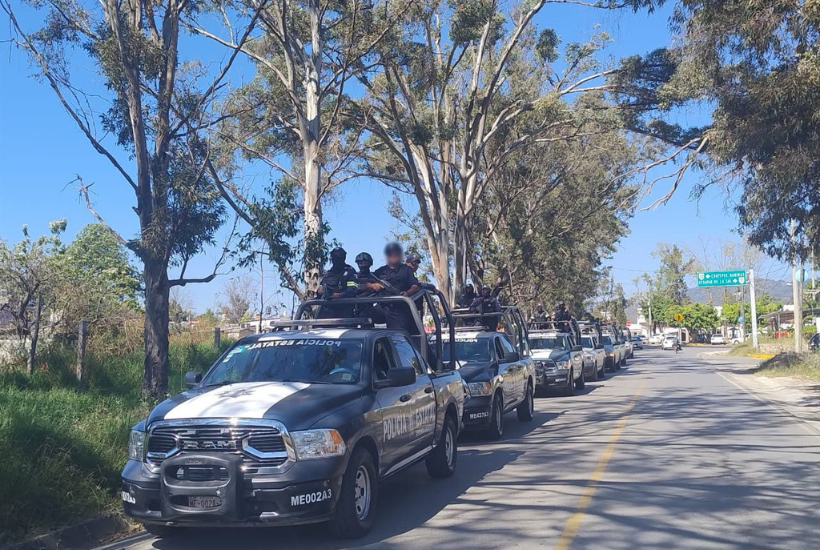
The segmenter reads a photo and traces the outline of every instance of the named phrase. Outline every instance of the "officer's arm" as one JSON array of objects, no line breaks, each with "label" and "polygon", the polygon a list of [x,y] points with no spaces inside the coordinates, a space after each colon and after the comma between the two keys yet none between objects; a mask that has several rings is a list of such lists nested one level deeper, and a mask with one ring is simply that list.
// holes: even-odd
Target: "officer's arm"
[{"label": "officer's arm", "polygon": [[414,294],[419,291],[420,287],[419,281],[409,268],[406,271],[407,275],[406,275],[408,287],[408,290],[402,294],[406,296],[410,296]]}]

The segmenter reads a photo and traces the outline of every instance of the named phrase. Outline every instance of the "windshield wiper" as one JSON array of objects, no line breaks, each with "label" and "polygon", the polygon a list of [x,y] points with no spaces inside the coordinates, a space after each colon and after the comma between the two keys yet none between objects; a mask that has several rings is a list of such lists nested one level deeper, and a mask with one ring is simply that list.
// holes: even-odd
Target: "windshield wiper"
[{"label": "windshield wiper", "polygon": [[231,385],[236,383],[238,382],[232,381],[219,381],[221,382],[216,382],[207,384],[203,387],[209,387],[224,386]]}]

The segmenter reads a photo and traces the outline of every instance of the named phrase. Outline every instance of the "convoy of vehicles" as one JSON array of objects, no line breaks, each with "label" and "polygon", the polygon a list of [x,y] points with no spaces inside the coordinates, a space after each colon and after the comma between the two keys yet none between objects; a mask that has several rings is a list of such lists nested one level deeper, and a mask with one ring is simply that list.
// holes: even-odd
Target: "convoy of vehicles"
[{"label": "convoy of vehicles", "polygon": [[[338,537],[353,538],[364,536],[373,526],[381,483],[386,478],[423,460],[432,478],[452,476],[457,466],[457,440],[463,429],[481,430],[495,440],[503,435],[504,415],[515,410],[520,421],[533,420],[535,390],[553,388],[568,396],[627,360],[622,330],[577,322],[529,332],[518,307],[506,306],[498,313],[451,312],[441,294],[434,290],[421,290],[417,295],[336,299],[333,306],[349,306],[358,316],[334,319],[321,318],[325,300],[303,302],[293,320],[271,324],[272,331],[239,339],[205,374],[190,372],[185,376],[187,390],[160,403],[131,430],[127,461],[122,473],[122,496],[125,512],[157,536],[172,536],[187,527],[225,525],[287,525],[326,522]],[[406,308],[416,328],[409,331],[376,327],[366,313],[374,307]],[[419,310],[423,303],[433,326],[424,326]]]}]

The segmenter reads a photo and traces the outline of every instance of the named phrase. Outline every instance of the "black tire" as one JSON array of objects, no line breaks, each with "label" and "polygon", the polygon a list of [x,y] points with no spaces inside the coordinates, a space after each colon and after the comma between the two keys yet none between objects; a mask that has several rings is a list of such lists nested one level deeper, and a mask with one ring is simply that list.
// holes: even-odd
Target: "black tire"
[{"label": "black tire", "polygon": [[567,397],[573,396],[575,392],[574,374],[574,370],[571,368],[568,375],[567,383],[563,390],[563,395]]},{"label": "black tire", "polygon": [[605,380],[606,376],[606,361],[605,361],[601,368],[598,376],[599,380]]},{"label": "black tire", "polygon": [[162,538],[169,538],[181,534],[184,528],[155,524],[143,524],[143,528],[152,535]]},{"label": "black tire", "polygon": [[354,450],[342,479],[342,484],[338,501],[332,518],[329,523],[330,530],[335,537],[350,539],[359,538],[365,535],[370,531],[374,520],[378,494],[378,479],[372,456],[365,448],[359,447]]},{"label": "black tire", "polygon": [[444,478],[452,476],[456,469],[458,454],[457,441],[458,437],[456,425],[452,418],[448,415],[445,419],[442,433],[438,444],[435,448],[426,458],[426,467],[430,476],[436,478]]},{"label": "black tire", "polygon": [[491,414],[491,420],[490,425],[487,429],[487,437],[495,440],[500,439],[503,435],[504,418],[503,401],[501,395],[497,394],[494,396]]},{"label": "black tire", "polygon": [[[621,367],[624,363],[622,358],[619,362],[615,363],[614,364],[614,370],[618,371],[619,369],[620,371]],[[613,361],[614,363],[614,360]]]},{"label": "black tire", "polygon": [[599,373],[597,367],[597,365],[593,365],[593,371],[591,381],[593,382],[597,382],[599,378]]},{"label": "black tire", "polygon": [[533,420],[534,416],[534,391],[531,383],[528,382],[524,401],[518,405],[517,410],[516,410],[519,421],[527,422]]},{"label": "black tire", "polygon": [[576,381],[575,382],[575,388],[578,390],[583,390],[585,386],[585,379],[583,367],[581,369],[580,375]]}]

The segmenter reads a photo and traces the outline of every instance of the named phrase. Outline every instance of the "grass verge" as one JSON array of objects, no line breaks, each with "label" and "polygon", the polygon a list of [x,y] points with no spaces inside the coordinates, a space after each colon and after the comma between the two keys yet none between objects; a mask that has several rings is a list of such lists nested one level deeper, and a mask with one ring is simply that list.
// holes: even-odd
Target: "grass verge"
[{"label": "grass verge", "polygon": [[[31,378],[15,370],[0,371],[0,454],[3,458],[3,466],[0,470],[0,546],[41,534],[74,522],[90,518],[118,506],[119,473],[125,461],[127,441],[131,426],[147,414],[153,404],[142,400],[140,394],[143,354],[137,351],[124,356],[88,357],[85,390],[77,391],[73,371],[74,350],[57,349],[48,351],[42,357],[42,366]],[[172,393],[180,390],[185,371],[206,370],[222,352],[206,344],[171,344],[170,355],[171,369],[169,383]]]},{"label": "grass verge", "polygon": [[809,381],[820,382],[820,354],[807,354],[783,353],[763,362],[759,368],[755,370],[756,375],[771,377],[794,377]]}]

